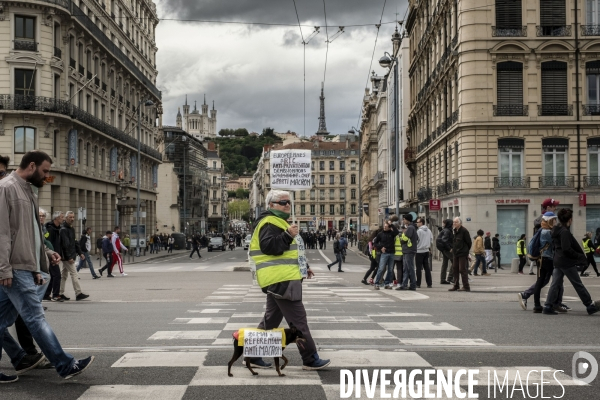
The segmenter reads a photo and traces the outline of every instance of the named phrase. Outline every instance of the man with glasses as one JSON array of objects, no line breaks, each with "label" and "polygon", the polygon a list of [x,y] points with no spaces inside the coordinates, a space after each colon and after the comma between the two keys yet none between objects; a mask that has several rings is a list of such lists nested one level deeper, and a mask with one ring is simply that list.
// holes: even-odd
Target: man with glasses
[{"label": "man with glasses", "polygon": [[[260,287],[267,296],[265,313],[258,329],[269,330],[279,327],[284,317],[290,326],[295,326],[303,335],[305,341],[297,345],[302,358],[304,370],[319,370],[326,367],[330,364],[330,360],[320,359],[317,353],[316,346],[308,327],[306,311],[302,301],[302,284],[303,278],[299,269],[297,237],[300,230],[296,224],[289,225],[287,221],[290,216],[291,207],[290,195],[288,191],[272,190],[267,196],[265,201],[267,208],[259,217],[256,222],[256,227],[252,237],[249,249],[249,254],[256,267],[256,278]],[[259,358],[250,359],[252,367],[263,368],[269,368],[273,366]],[[308,273],[309,280],[313,275],[309,268]]]}]

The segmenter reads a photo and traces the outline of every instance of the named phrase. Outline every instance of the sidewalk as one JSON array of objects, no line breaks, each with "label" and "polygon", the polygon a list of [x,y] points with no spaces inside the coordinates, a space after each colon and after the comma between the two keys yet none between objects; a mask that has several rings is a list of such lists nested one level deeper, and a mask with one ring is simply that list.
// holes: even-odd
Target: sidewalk
[{"label": "sidewalk", "polygon": [[[185,254],[189,252],[189,250],[175,250],[171,253],[167,253],[167,250],[162,250],[157,254],[155,253],[151,254],[147,251],[146,254],[139,257],[135,257],[132,255],[122,254],[123,260],[123,265],[129,265],[147,262],[153,260],[172,257],[173,256]],[[96,253],[92,256],[92,260],[95,265],[100,262],[103,266],[104,262],[103,259],[98,260],[98,256]]]}]

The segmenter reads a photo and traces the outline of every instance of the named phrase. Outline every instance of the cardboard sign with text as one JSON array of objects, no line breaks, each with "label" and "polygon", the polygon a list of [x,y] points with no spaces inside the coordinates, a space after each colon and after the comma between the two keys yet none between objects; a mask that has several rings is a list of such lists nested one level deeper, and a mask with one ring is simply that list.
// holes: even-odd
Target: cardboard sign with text
[{"label": "cardboard sign with text", "polygon": [[282,332],[278,331],[269,331],[245,329],[244,336],[244,350],[243,357],[282,357]]},{"label": "cardboard sign with text", "polygon": [[275,189],[292,190],[312,189],[311,174],[311,150],[278,150],[271,152],[270,161],[271,188]]}]

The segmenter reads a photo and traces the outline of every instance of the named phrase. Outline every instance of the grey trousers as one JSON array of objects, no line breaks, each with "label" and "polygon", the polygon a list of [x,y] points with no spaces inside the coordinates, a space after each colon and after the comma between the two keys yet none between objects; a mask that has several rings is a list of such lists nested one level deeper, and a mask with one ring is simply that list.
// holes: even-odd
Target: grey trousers
[{"label": "grey trousers", "polygon": [[441,282],[446,282],[444,281],[453,282],[453,269],[451,265],[448,269],[448,264],[453,262],[452,261],[453,257],[451,252],[449,251],[444,251],[442,252],[443,258],[441,270]]},{"label": "grey trousers", "polygon": [[561,286],[563,282],[563,278],[566,276],[573,286],[582,302],[586,307],[593,303],[591,296],[581,281],[579,274],[575,266],[566,268],[555,266],[552,275],[552,283],[547,296],[545,306],[549,307],[553,305],[558,297]]},{"label": "grey trousers", "polygon": [[289,325],[294,325],[303,335],[305,342],[298,343],[298,348],[305,365],[310,364],[315,361],[315,355],[317,352],[316,346],[310,332],[307,321],[306,311],[302,301],[293,301],[277,299],[270,294],[267,295],[265,314],[258,327],[260,329],[269,330],[278,328],[284,317]]}]

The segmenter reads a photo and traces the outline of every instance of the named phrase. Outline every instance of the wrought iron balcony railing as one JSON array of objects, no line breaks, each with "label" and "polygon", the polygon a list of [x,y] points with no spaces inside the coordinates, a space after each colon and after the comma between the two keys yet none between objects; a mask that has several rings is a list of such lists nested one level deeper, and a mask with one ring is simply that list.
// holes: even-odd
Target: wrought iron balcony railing
[{"label": "wrought iron balcony railing", "polygon": [[581,35],[584,36],[600,36],[600,25],[595,24],[597,25],[581,25]]},{"label": "wrought iron balcony railing", "polygon": [[527,37],[527,26],[523,26],[519,28],[504,28],[492,26],[492,37]]},{"label": "wrought iron balcony railing", "polygon": [[36,42],[32,40],[19,39],[15,39],[14,42],[14,50],[29,51],[31,51],[36,52],[37,50],[37,42]]},{"label": "wrought iron balcony railing", "polygon": [[105,93],[107,90],[107,85],[104,83],[102,83],[101,85],[102,87],[102,89]]},{"label": "wrought iron balcony railing", "polygon": [[98,77],[97,77],[95,78],[94,79],[94,84],[98,87],[100,87],[100,81]]},{"label": "wrought iron balcony railing", "polygon": [[75,69],[76,67],[76,61],[72,58],[70,58],[70,62],[69,64],[70,68]]},{"label": "wrought iron balcony railing", "polygon": [[419,201],[425,201],[429,200],[433,198],[433,192],[431,188],[429,187],[421,187],[417,193],[417,197]]},{"label": "wrought iron balcony railing", "polygon": [[585,176],[584,179],[584,188],[593,187],[597,188],[600,187],[600,177],[598,176]]},{"label": "wrought iron balcony railing", "polygon": [[493,116],[529,116],[529,109],[528,105],[519,105],[513,104],[515,105],[493,105]]},{"label": "wrought iron balcony railing", "polygon": [[78,70],[81,75],[85,75],[85,69],[80,63]]},{"label": "wrought iron balcony railing", "polygon": [[62,58],[62,52],[60,48],[56,47],[54,47],[54,57],[56,57],[60,59]]},{"label": "wrought iron balcony railing", "polygon": [[530,188],[530,177],[494,177],[494,188]]},{"label": "wrought iron balcony railing", "polygon": [[536,26],[536,32],[538,37],[550,36],[553,37],[566,37],[572,35],[572,27],[570,24],[565,26]]},{"label": "wrought iron balcony railing", "polygon": [[538,106],[538,116],[573,116],[573,105],[563,104],[543,104]]},{"label": "wrought iron balcony railing", "polygon": [[584,105],[582,106],[583,110],[583,115],[586,116],[591,116],[600,115],[600,105]]},{"label": "wrought iron balcony railing", "polygon": [[[78,107],[67,101],[52,98],[35,96],[11,95],[0,95],[0,110],[34,111],[61,114],[69,117],[79,122],[95,129],[116,140],[124,143],[137,149],[138,142],[135,138],[126,134],[120,130],[97,118]],[[150,147],[142,143],[140,146],[142,152],[158,160],[162,160],[161,153]]]},{"label": "wrought iron balcony railing", "polygon": [[574,176],[539,176],[539,184],[541,188],[554,187],[558,188],[563,187],[572,188],[574,185]]},{"label": "wrought iron balcony railing", "polygon": [[452,188],[453,192],[458,192],[459,190],[459,178],[452,180]]}]

